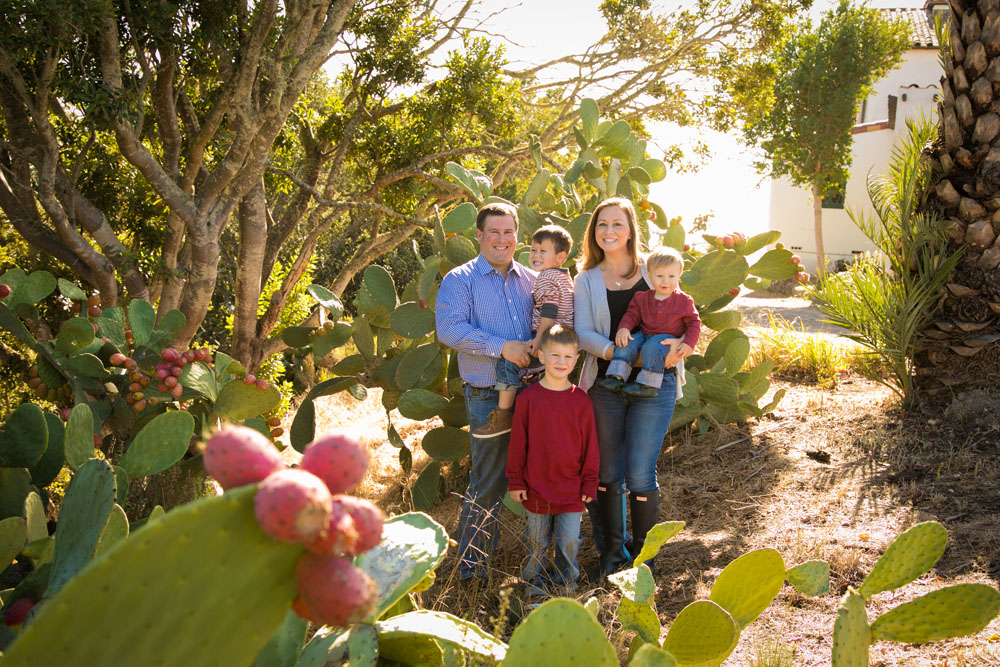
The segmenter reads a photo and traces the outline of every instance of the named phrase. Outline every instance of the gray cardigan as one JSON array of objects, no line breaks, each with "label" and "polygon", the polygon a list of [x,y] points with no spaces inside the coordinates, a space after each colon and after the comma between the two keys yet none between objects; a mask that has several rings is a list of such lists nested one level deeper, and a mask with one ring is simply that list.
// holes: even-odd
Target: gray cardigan
[{"label": "gray cardigan", "polygon": [[[586,354],[580,375],[579,386],[586,391],[593,385],[597,375],[597,359],[605,356],[609,348],[615,346],[611,339],[611,318],[607,298],[607,288],[599,266],[578,273],[575,280],[574,295],[574,327],[580,339],[580,347]],[[683,360],[676,366],[678,379],[677,388],[677,399],[682,396],[681,386],[684,382]],[[640,259],[640,271],[647,284],[651,282],[647,272],[644,260]]]}]

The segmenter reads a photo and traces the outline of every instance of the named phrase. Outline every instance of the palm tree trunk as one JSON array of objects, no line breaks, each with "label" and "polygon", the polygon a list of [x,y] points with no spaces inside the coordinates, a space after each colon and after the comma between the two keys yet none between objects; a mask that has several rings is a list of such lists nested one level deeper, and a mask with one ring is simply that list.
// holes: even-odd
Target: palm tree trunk
[{"label": "palm tree trunk", "polygon": [[1000,385],[1000,244],[996,233],[1000,230],[1000,116],[993,109],[1000,106],[1000,56],[1000,15],[993,0],[951,0],[950,47],[944,55],[945,73],[942,84],[938,139],[932,147],[933,164],[942,178],[931,193],[924,208],[940,215],[945,224],[953,249],[965,245],[965,255],[953,273],[939,303],[935,322],[922,334],[930,341],[916,354],[916,384],[922,404],[944,410],[955,400],[968,400],[971,392],[995,393]]}]

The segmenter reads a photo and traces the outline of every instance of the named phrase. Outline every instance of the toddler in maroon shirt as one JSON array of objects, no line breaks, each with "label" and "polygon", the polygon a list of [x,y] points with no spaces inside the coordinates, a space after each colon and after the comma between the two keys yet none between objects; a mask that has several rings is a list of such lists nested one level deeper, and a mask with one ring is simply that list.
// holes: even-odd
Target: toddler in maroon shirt
[{"label": "toddler in maroon shirt", "polygon": [[[701,332],[701,320],[692,298],[679,289],[680,274],[683,270],[683,259],[676,250],[662,246],[647,257],[646,266],[653,289],[636,293],[620,323],[615,338],[616,348],[604,378],[597,382],[600,387],[614,391],[621,390],[630,395],[650,397],[656,396],[663,380],[666,358],[676,347],[693,351]],[[641,352],[642,370],[632,384],[624,384]],[[635,326],[640,330],[633,333]]]},{"label": "toddler in maroon shirt", "polygon": [[[586,393],[569,381],[568,376],[575,366],[578,356],[578,336],[571,328],[555,323],[541,338],[540,351],[545,373],[541,380],[523,390],[516,400],[506,470],[510,494],[515,501],[523,503],[527,512],[527,531],[528,555],[521,574],[528,587],[528,596],[545,594],[553,583],[574,591],[579,573],[577,554],[581,542],[580,525],[584,504],[595,497],[598,483],[599,453],[592,404]],[[554,567],[548,567],[548,545],[555,542]]]}]

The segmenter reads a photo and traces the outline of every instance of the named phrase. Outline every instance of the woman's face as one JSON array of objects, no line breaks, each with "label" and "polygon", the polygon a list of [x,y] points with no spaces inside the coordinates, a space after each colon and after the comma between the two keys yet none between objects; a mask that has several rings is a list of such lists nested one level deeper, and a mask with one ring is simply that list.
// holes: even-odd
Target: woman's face
[{"label": "woman's face", "polygon": [[631,231],[627,214],[623,209],[615,205],[605,206],[599,213],[595,225],[595,238],[598,246],[606,253],[614,253],[627,250],[627,244],[631,236]]}]

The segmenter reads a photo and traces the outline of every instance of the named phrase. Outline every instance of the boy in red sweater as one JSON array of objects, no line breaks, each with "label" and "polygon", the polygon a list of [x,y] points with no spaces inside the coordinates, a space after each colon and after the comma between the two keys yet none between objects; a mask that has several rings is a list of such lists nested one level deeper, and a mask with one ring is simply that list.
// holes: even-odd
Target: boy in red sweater
[{"label": "boy in red sweater", "polygon": [[[588,395],[568,380],[578,358],[578,336],[572,329],[556,323],[542,335],[539,348],[545,372],[541,380],[523,390],[516,401],[506,469],[510,494],[515,501],[523,503],[527,512],[527,538],[529,554],[522,570],[522,579],[529,584],[528,595],[545,594],[546,583],[561,584],[574,591],[579,573],[576,557],[581,542],[580,525],[584,504],[595,497],[598,483],[599,456],[593,409]],[[554,569],[546,568],[549,542],[555,542]]]},{"label": "boy in red sweater", "polygon": [[[649,397],[656,396],[662,383],[666,357],[676,346],[690,354],[697,342],[701,332],[701,320],[692,298],[679,288],[680,275],[683,270],[683,259],[676,250],[662,246],[646,258],[647,270],[653,289],[636,293],[620,323],[615,339],[616,348],[604,379],[597,381],[600,387],[614,391],[621,390],[630,395]],[[623,386],[641,352],[642,369],[634,382]],[[631,331],[638,326],[639,331]]]}]

